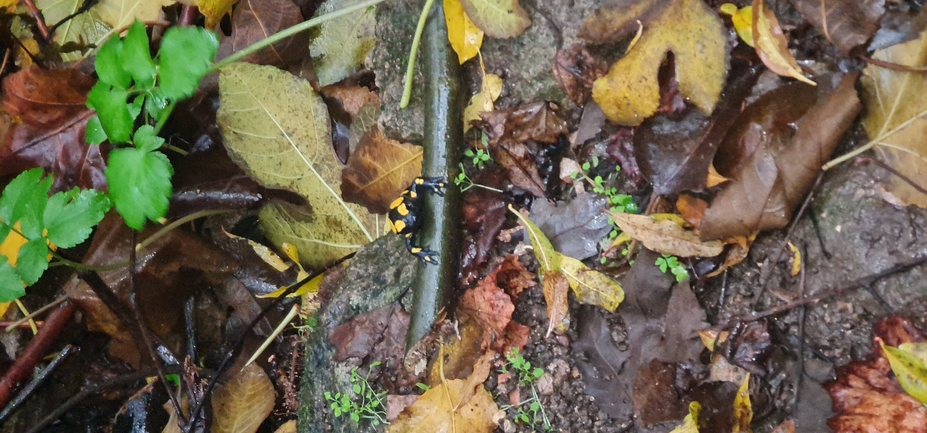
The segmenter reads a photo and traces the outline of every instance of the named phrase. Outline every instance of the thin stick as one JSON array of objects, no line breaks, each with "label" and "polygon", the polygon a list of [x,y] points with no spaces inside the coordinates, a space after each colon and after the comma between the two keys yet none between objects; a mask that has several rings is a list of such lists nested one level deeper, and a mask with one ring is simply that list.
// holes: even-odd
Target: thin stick
[{"label": "thin stick", "polygon": [[[20,311],[26,316],[30,316],[31,314],[22,302],[21,299],[15,299],[14,302]],[[30,318],[28,319],[30,327],[34,335],[38,333],[38,329],[34,321]]]},{"label": "thin stick", "polygon": [[265,340],[262,344],[248,360],[244,366],[247,366],[254,362],[273,341],[297,315],[299,311],[299,304],[294,304],[290,311],[276,328]]},{"label": "thin stick", "polygon": [[0,423],[4,420],[27,400],[36,390],[41,385],[46,382],[49,377],[70,355],[79,350],[76,346],[68,345],[62,349],[48,365],[40,372],[33,377],[33,378],[0,413]]},{"label": "thin stick", "polygon": [[866,144],[852,151],[837,158],[831,160],[823,165],[821,169],[823,172],[833,167],[857,156],[875,147],[880,142],[892,135],[909,126],[916,121],[927,115],[927,110],[924,110],[887,132],[880,135]]},{"label": "thin stick", "polygon": [[8,333],[17,328],[22,324],[27,321],[62,303],[69,298],[66,296],[62,296],[48,304],[30,313],[26,316],[14,322],[5,328],[3,332]]},{"label": "thin stick", "polygon": [[41,11],[37,8],[33,1],[34,0],[23,0],[23,2],[37,23],[37,27],[39,32],[42,37],[42,41],[47,44],[50,37],[50,33],[43,16]]},{"label": "thin stick", "polygon": [[426,0],[418,21],[412,44],[406,73],[403,93],[400,104],[400,108],[403,109],[407,107],[410,101],[411,97],[414,68],[417,56],[418,49],[428,15],[434,3],[434,0]]},{"label": "thin stick", "polygon": [[286,38],[324,23],[341,17],[380,3],[385,0],[370,0],[354,6],[344,8],[337,11],[308,20],[275,34],[252,45],[234,54],[215,64],[211,67],[210,71],[216,71],[266,47]]},{"label": "thin stick", "polygon": [[927,72],[927,66],[921,66],[919,67],[894,63],[863,56],[859,56],[860,59],[869,64],[891,70],[905,72],[916,72],[920,73]]},{"label": "thin stick", "polygon": [[885,163],[877,159],[873,158],[860,158],[858,162],[863,163],[867,163],[871,162],[890,172],[892,174],[898,177],[902,180],[921,193],[927,195],[927,189],[926,189],[905,175],[899,172]]},{"label": "thin stick", "polygon": [[135,251],[139,252],[150,245],[159,238],[180,226],[186,223],[200,218],[227,213],[235,212],[237,210],[227,209],[220,210],[211,210],[199,211],[183,217],[163,227],[153,234],[137,244]]}]

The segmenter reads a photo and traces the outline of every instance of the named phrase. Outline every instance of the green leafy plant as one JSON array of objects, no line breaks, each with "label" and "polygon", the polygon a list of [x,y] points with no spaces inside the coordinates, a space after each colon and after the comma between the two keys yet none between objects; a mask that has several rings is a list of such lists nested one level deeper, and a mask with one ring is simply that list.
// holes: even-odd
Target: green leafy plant
[{"label": "green leafy plant", "polygon": [[542,404],[540,402],[534,382],[544,375],[544,370],[539,367],[532,367],[531,363],[524,358],[517,348],[513,348],[506,356],[507,361],[502,367],[502,372],[507,374],[510,370],[518,380],[519,386],[530,389],[532,397],[523,401],[516,406],[506,406],[502,408],[505,410],[515,409],[515,413],[514,417],[516,421],[531,425],[533,428],[537,428],[539,421],[544,430],[553,431],[553,428],[550,423]]},{"label": "green leafy plant", "polygon": [[668,254],[664,254],[657,259],[655,263],[664,274],[670,272],[675,278],[677,282],[681,282],[690,276],[689,275],[688,271],[682,263],[680,263],[677,257]]},{"label": "green leafy plant", "polygon": [[[113,37],[98,50],[95,67],[99,80],[89,93],[87,105],[98,114],[88,122],[86,137],[89,144],[99,144],[107,140],[113,145],[105,171],[111,199],[128,226],[140,231],[147,220],[157,221],[166,214],[172,189],[170,180],[174,170],[165,154],[159,150],[164,144],[164,139],[157,136],[178,102],[191,96],[195,91],[201,78],[210,70],[218,45],[218,38],[213,32],[197,27],[174,27],[166,30],[156,59],[151,57],[146,29],[140,21],[135,21],[124,38]],[[135,128],[141,115],[141,127]]]},{"label": "green leafy plant", "polygon": [[86,240],[111,206],[110,201],[105,194],[94,190],[80,190],[76,188],[69,191],[58,192],[48,197],[53,181],[52,175],[45,177],[42,168],[34,168],[21,173],[8,184],[0,195],[0,242],[6,241],[13,232],[25,239],[25,243],[19,247],[14,265],[4,256],[0,255],[0,302],[8,302],[25,295],[24,287],[35,283],[48,267],[53,247],[70,248]]},{"label": "green leafy plant", "polygon": [[459,187],[462,192],[466,191],[474,187],[478,187],[497,192],[502,192],[502,190],[473,182],[471,178],[467,175],[464,167],[461,162],[459,165],[460,172],[454,180],[455,185]]},{"label": "green leafy plant", "polygon": [[[377,392],[368,381],[369,371],[367,376],[360,376],[357,372],[357,368],[353,368],[351,373],[352,393],[337,393],[325,392],[324,396],[336,418],[346,414],[358,426],[362,419],[367,420],[374,426],[381,424],[388,424],[385,419],[385,406],[382,399],[386,396],[386,392]],[[370,369],[376,368],[381,362],[375,362],[370,365]]]},{"label": "green leafy plant", "polygon": [[[620,166],[616,166],[614,172],[603,178],[600,174],[590,178],[590,171],[594,169],[598,168],[600,162],[597,156],[592,156],[591,162],[584,162],[581,167],[581,171],[576,172],[571,175],[573,181],[581,178],[587,182],[592,188],[593,192],[603,195],[607,198],[610,211],[616,213],[635,213],[639,212],[639,208],[630,195],[618,193],[617,188],[613,186],[608,186],[620,172]],[[618,228],[614,225],[614,221],[609,217],[609,223],[614,227],[609,234],[609,239],[614,239],[618,236],[619,232]]]}]

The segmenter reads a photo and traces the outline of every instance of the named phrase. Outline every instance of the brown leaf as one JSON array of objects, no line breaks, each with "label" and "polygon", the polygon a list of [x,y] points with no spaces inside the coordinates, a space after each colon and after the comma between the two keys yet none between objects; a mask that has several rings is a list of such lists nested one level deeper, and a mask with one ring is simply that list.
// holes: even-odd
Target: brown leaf
[{"label": "brown leaf", "polygon": [[514,109],[481,113],[485,130],[490,135],[489,147],[494,160],[505,169],[514,185],[539,197],[546,197],[545,186],[538,173],[534,152],[525,144],[529,142],[552,144],[569,131],[566,122],[556,114],[554,107],[547,103],[535,103]]},{"label": "brown leaf", "polygon": [[40,167],[55,174],[54,189],[63,190],[77,186],[107,191],[104,170],[105,164],[100,146],[88,146],[84,138],[87,122],[93,115],[93,111],[86,107],[86,95],[94,83],[94,79],[74,68],[55,70],[47,70],[33,65],[7,77],[3,84],[3,108],[9,115],[20,118],[21,123],[15,122],[3,140],[3,145],[0,149],[0,175],[6,175],[23,171],[30,168]]},{"label": "brown leaf", "polygon": [[387,427],[386,431],[392,433],[417,432],[450,432],[455,431],[473,433],[491,432],[497,427],[492,417],[499,410],[492,397],[484,388],[482,384],[489,375],[491,361],[495,353],[489,352],[483,355],[474,367],[473,372],[466,380],[447,380],[429,389],[413,405],[408,407]]},{"label": "brown leaf", "polygon": [[542,286],[548,313],[549,325],[546,336],[549,336],[552,331],[558,334],[565,333],[569,326],[569,316],[568,293],[570,289],[569,280],[560,272],[547,271],[542,277]]},{"label": "brown leaf", "polygon": [[615,44],[636,33],[639,27],[637,20],[646,23],[658,18],[674,0],[650,0],[646,1],[634,0],[622,0],[615,3],[614,7],[607,9],[599,9],[585,19],[577,36],[597,44]]},{"label": "brown leaf", "polygon": [[333,359],[337,362],[343,362],[350,358],[364,358],[370,356],[373,360],[382,361],[389,369],[393,366],[401,365],[401,360],[405,352],[405,337],[409,324],[409,316],[401,307],[394,303],[354,317],[330,330],[328,334],[328,340],[335,348]]},{"label": "brown leaf", "polygon": [[565,255],[581,260],[595,255],[598,251],[598,242],[609,233],[612,227],[608,220],[607,207],[607,200],[604,196],[595,194],[582,194],[568,202],[557,202],[554,206],[547,201],[536,201],[532,208],[532,220],[548,238],[555,250]]},{"label": "brown leaf", "polygon": [[255,433],[265,419],[271,412],[275,403],[275,392],[272,384],[263,369],[255,363],[246,366],[234,376],[225,385],[218,389],[212,399],[213,422],[211,431],[217,433]]},{"label": "brown leaf", "polygon": [[[513,346],[512,342],[508,341],[506,337],[509,325],[513,323],[511,317],[515,308],[512,300],[520,291],[535,285],[534,275],[526,270],[518,261],[517,256],[512,255],[507,257],[502,263],[479,282],[476,287],[465,292],[461,299],[458,309],[472,315],[483,328],[483,336],[482,349],[490,348],[501,353],[507,353],[508,348]],[[519,335],[521,330],[516,327],[511,330],[513,336]]]},{"label": "brown leaf", "polygon": [[729,48],[723,23],[716,13],[701,0],[681,0],[643,2],[628,0],[622,6],[598,13],[595,20],[610,21],[616,35],[638,30],[640,21],[646,30],[623,58],[613,65],[606,76],[595,81],[591,95],[611,121],[624,125],[638,125],[656,112],[660,104],[658,72],[669,52],[673,53],[675,61],[675,75],[681,94],[704,113],[711,114],[723,88],[729,61]]},{"label": "brown leaf", "polygon": [[908,342],[923,342],[926,336],[906,319],[891,315],[878,323],[873,328],[872,350],[869,358],[863,361],[855,361],[836,370],[836,380],[823,385],[830,395],[836,415],[828,420],[828,426],[837,433],[874,432],[913,433],[927,433],[927,408],[903,390],[895,379],[889,362],[875,340],[876,336],[892,346]]},{"label": "brown leaf", "polygon": [[723,250],[723,243],[719,241],[701,241],[695,232],[685,229],[675,222],[668,220],[658,220],[651,216],[612,212],[612,218],[616,225],[633,239],[642,242],[646,248],[664,254],[669,254],[681,257],[713,257],[719,255]]},{"label": "brown leaf", "polygon": [[810,85],[816,84],[804,76],[795,59],[788,49],[788,42],[780,27],[774,12],[765,6],[764,0],[753,0],[753,21],[752,25],[756,52],[764,64],[775,73],[782,76],[791,77]]},{"label": "brown leaf", "polygon": [[[879,27],[879,20],[885,12],[884,0],[828,0],[824,3],[820,0],[791,0],[791,2],[804,18],[813,24],[840,50],[841,54],[846,55],[855,47],[865,44],[872,36]],[[826,5],[825,13],[821,14],[821,8]]]},{"label": "brown leaf", "polygon": [[[218,61],[280,31],[302,22],[302,15],[299,8],[290,0],[241,0],[235,9],[232,19],[232,32],[230,37],[223,38],[218,49],[216,60]],[[282,67],[302,61],[309,53],[308,43],[309,33],[302,32],[247,56],[240,61],[258,64]]]},{"label": "brown leaf", "polygon": [[557,82],[566,92],[569,98],[578,106],[584,106],[591,95],[592,83],[607,72],[608,66],[604,60],[589,53],[586,48],[579,44],[575,44],[567,48],[558,50],[555,55],[553,66],[553,75]]},{"label": "brown leaf", "polygon": [[341,194],[346,201],[363,205],[373,214],[384,214],[388,212],[390,203],[395,200],[421,171],[422,157],[422,148],[387,138],[375,125],[361,139],[356,150],[350,157],[342,173]]},{"label": "brown leaf", "polygon": [[[461,286],[469,286],[481,274],[480,270],[491,255],[492,246],[503,225],[506,221],[506,203],[501,193],[482,188],[473,188],[464,193],[463,214],[463,225],[464,233],[461,260]],[[474,179],[475,183],[497,188],[502,181],[503,174],[497,170],[483,171]]]},{"label": "brown leaf", "polygon": [[[815,105],[812,89],[803,84],[796,83],[781,87],[761,97],[745,111],[719,149],[715,164],[719,172],[732,180],[722,185],[722,192],[713,200],[700,225],[700,237],[704,240],[727,238],[740,235],[747,236],[757,231],[781,228],[788,224],[792,210],[801,202],[825,162],[861,108],[854,86],[858,74],[850,74],[843,77],[836,89],[828,97],[821,97]],[[790,119],[800,118],[798,126],[790,125]]]}]

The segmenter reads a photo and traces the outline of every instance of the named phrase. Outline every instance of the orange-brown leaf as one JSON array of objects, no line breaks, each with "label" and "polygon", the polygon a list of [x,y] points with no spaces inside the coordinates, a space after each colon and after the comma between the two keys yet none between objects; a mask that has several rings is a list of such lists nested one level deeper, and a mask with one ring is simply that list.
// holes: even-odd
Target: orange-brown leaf
[{"label": "orange-brown leaf", "polygon": [[483,329],[482,349],[490,348],[503,353],[510,347],[518,347],[524,344],[523,331],[511,318],[514,308],[513,298],[521,291],[535,285],[534,276],[523,267],[514,255],[508,257],[473,288],[464,293],[458,309],[465,313],[473,316]]},{"label": "orange-brown leaf", "polygon": [[811,85],[815,85],[815,83],[803,75],[794,58],[788,48],[788,43],[781,29],[774,12],[765,7],[764,0],[753,0],[753,32],[756,52],[765,65],[776,74],[793,78]]},{"label": "orange-brown leaf", "polygon": [[551,332],[561,334],[566,331],[569,326],[569,317],[568,294],[570,288],[569,281],[563,273],[559,272],[545,272],[542,281],[542,287],[548,311],[549,325],[547,332],[548,337]]},{"label": "orange-brown leaf", "polygon": [[273,409],[275,402],[275,394],[273,386],[263,369],[253,362],[246,366],[240,371],[224,386],[218,390],[212,399],[213,416],[212,433],[254,433]]},{"label": "orange-brown leaf", "polygon": [[387,138],[378,128],[374,127],[362,137],[354,154],[350,156],[347,166],[343,169],[341,190],[342,196],[346,201],[363,205],[373,214],[382,214],[388,212],[390,203],[402,192],[421,171],[422,157],[422,148]]}]

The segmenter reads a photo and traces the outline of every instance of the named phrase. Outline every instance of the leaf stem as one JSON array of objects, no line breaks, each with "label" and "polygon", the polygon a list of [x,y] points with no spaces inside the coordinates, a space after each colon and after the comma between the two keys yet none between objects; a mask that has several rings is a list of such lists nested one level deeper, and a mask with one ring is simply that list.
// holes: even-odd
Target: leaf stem
[{"label": "leaf stem", "polygon": [[833,167],[857,156],[871,149],[890,136],[909,126],[909,125],[927,115],[927,109],[918,113],[911,118],[900,124],[891,130],[882,134],[864,145],[848,153],[836,158],[832,159],[822,166],[821,170],[826,171]]},{"label": "leaf stem", "polygon": [[403,109],[407,107],[410,101],[411,97],[414,68],[417,56],[418,49],[427,19],[428,14],[434,3],[434,0],[427,0],[420,15],[412,43],[406,72],[403,92],[399,107]]},{"label": "leaf stem", "polygon": [[230,56],[215,64],[211,67],[210,72],[218,70],[240,60],[245,57],[279,41],[296,34],[326,22],[352,13],[383,2],[385,0],[370,0],[359,4],[344,8],[334,12],[313,18],[279,32],[248,47]]},{"label": "leaf stem", "polygon": [[61,266],[68,266],[79,271],[104,272],[116,270],[128,266],[129,261],[127,260],[113,264],[97,266],[93,265],[89,265],[67,259],[61,256],[54,251],[49,250],[50,253],[58,262],[48,264],[50,267]]},{"label": "leaf stem", "polygon": [[237,210],[229,209],[221,209],[219,210],[206,210],[193,213],[183,217],[163,227],[159,230],[136,245],[136,252],[139,252],[154,242],[154,241],[180,226],[190,221],[214,215],[234,212]]}]

